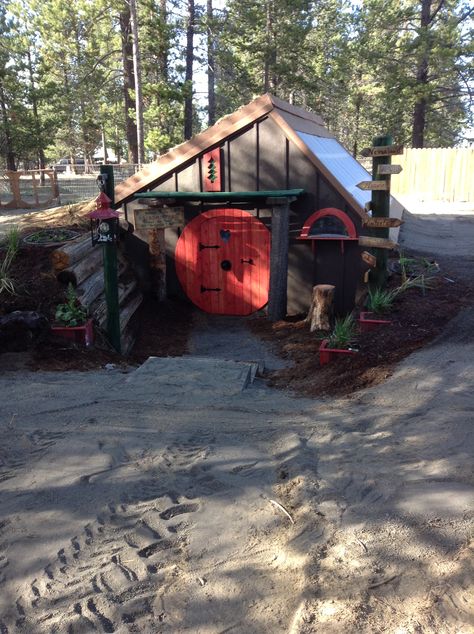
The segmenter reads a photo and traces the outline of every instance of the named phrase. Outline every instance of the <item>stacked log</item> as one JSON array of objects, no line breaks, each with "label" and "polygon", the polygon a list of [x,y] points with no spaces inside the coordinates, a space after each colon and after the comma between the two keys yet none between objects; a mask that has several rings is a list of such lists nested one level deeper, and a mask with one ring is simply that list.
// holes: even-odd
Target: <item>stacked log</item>
[{"label": "stacked log", "polygon": [[[107,310],[105,298],[102,248],[97,245],[92,247],[90,235],[87,235],[64,245],[51,253],[51,262],[58,281],[65,284],[72,283],[76,290],[78,301],[94,319],[95,326],[105,332],[107,319]],[[120,312],[120,324],[122,348],[123,354],[129,354],[135,342],[134,332],[130,326],[130,320],[142,302],[143,297],[133,276],[132,269],[119,249],[118,254],[118,289]]]}]

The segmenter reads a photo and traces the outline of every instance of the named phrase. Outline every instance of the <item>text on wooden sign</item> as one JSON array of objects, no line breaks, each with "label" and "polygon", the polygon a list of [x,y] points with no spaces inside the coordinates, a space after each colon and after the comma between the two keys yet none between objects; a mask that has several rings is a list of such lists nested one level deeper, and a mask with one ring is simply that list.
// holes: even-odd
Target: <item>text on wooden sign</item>
[{"label": "text on wooden sign", "polygon": [[135,219],[135,227],[138,229],[163,229],[171,227],[184,226],[184,207],[159,207],[161,208],[145,209],[135,209],[134,213]]}]

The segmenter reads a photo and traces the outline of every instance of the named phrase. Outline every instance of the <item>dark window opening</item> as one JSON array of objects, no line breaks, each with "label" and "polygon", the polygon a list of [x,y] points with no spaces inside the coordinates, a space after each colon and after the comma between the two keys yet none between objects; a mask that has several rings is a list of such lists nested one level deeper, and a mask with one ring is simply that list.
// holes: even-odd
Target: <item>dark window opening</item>
[{"label": "dark window opening", "polygon": [[334,216],[328,215],[320,218],[313,223],[308,234],[309,237],[315,237],[315,236],[328,238],[349,237],[348,231],[344,223],[338,218]]}]

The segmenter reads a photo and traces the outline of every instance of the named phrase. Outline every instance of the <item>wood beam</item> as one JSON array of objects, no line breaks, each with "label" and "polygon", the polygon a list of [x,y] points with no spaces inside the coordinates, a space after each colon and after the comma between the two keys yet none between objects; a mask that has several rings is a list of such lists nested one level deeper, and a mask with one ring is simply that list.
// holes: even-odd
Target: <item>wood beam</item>
[{"label": "wood beam", "polygon": [[277,321],[285,318],[287,311],[287,288],[288,266],[290,204],[288,199],[280,199],[272,208],[270,267],[270,281],[268,311],[268,316],[271,321]]}]

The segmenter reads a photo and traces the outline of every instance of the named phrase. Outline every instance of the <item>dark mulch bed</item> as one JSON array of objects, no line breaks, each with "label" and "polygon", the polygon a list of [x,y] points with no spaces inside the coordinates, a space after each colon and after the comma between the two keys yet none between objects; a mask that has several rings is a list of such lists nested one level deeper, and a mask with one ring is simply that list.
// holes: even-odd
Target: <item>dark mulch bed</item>
[{"label": "dark mulch bed", "polygon": [[[361,352],[354,357],[339,359],[325,367],[320,367],[318,351],[321,335],[309,332],[301,317],[271,324],[264,317],[247,321],[249,328],[264,339],[274,343],[279,353],[292,362],[291,367],[271,374],[269,380],[275,387],[288,388],[299,394],[309,396],[342,395],[379,383],[390,375],[396,363],[431,340],[442,331],[447,321],[456,315],[460,309],[473,302],[473,290],[447,271],[441,271],[436,277],[435,286],[423,295],[419,289],[412,289],[400,296],[390,316],[393,324],[359,336],[358,345]],[[189,303],[172,301],[162,304],[148,297],[132,319],[138,335],[134,350],[127,359],[115,353],[100,334],[93,349],[81,348],[49,334],[36,341],[25,354],[21,367],[37,370],[50,370],[54,371],[99,369],[110,363],[120,367],[130,364],[140,364],[150,356],[180,356],[186,352],[188,338],[192,325],[193,308]],[[16,295],[0,295],[0,316],[15,310],[30,310],[40,312],[52,322],[57,304],[64,301],[65,287],[57,281],[50,264],[50,254],[54,247],[36,247],[23,245],[14,262],[12,272],[16,286]],[[0,368],[5,369],[10,360],[0,355]],[[11,341],[3,352],[15,351],[15,341]],[[397,285],[400,281],[395,274],[391,284]],[[453,276],[455,283],[448,281]]]},{"label": "dark mulch bed", "polygon": [[[5,370],[6,357],[2,360],[1,352],[24,352],[23,359],[17,359],[18,366],[36,370],[64,371],[69,370],[88,370],[102,368],[107,364],[113,364],[118,367],[141,363],[150,356],[179,356],[185,353],[191,322],[192,309],[188,303],[171,301],[161,305],[152,298],[147,298],[132,319],[137,335],[136,344],[130,356],[125,358],[111,350],[104,338],[98,334],[94,347],[89,349],[77,346],[49,333],[34,341],[27,351],[24,351],[24,339],[9,342],[0,353],[0,366]],[[0,317],[16,310],[40,312],[53,322],[56,306],[65,300],[65,286],[57,281],[50,264],[50,254],[56,247],[46,247],[28,246],[23,244],[14,261],[11,270],[16,290],[14,296],[3,292],[0,296]],[[0,250],[0,261],[3,254]],[[11,363],[10,356],[7,363]]]},{"label": "dark mulch bed", "polygon": [[[291,367],[271,373],[269,377],[270,384],[280,388],[286,388],[304,396],[319,396],[344,395],[382,382],[392,373],[396,363],[440,334],[448,321],[464,307],[471,304],[474,298],[473,290],[461,282],[452,283],[445,279],[449,274],[441,272],[435,279],[434,287],[423,295],[420,289],[411,289],[399,296],[393,309],[387,317],[392,320],[392,324],[358,336],[359,354],[337,359],[326,366],[320,367],[318,351],[322,333],[309,333],[309,327],[302,316],[272,324],[262,318],[249,322],[249,327],[262,338],[275,344],[277,353],[292,362]],[[390,283],[395,286],[401,281],[394,279]]]}]

